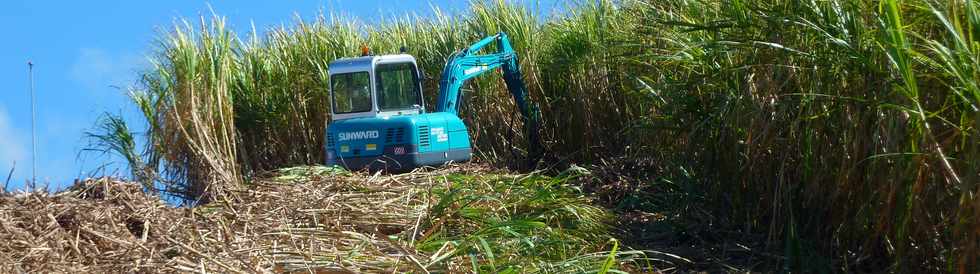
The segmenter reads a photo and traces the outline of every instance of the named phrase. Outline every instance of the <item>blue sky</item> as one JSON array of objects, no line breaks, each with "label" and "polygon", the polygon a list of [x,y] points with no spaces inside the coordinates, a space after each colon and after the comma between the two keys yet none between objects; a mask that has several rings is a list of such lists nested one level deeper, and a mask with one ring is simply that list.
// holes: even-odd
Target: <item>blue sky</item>
[{"label": "blue sky", "polygon": [[[210,15],[210,9],[227,18],[229,26],[241,32],[248,30],[253,22],[260,29],[292,22],[297,15],[310,20],[322,10],[354,16],[370,24],[386,16],[416,13],[424,16],[431,13],[431,5],[447,11],[464,11],[468,5],[466,1],[439,0],[425,1],[340,0],[294,1],[14,1],[0,3],[0,24],[4,40],[0,45],[0,131],[0,184],[4,183],[8,173],[17,162],[8,190],[20,189],[31,176],[31,147],[30,102],[27,61],[33,61],[37,96],[37,161],[39,185],[47,184],[56,189],[70,185],[74,178],[110,174],[123,168],[118,161],[79,153],[87,144],[84,133],[92,128],[96,119],[104,112],[119,113],[131,118],[135,113],[120,88],[135,84],[137,72],[149,65],[145,56],[151,52],[154,36],[167,28],[179,17],[192,18],[202,15]],[[557,1],[530,1],[524,4],[536,6],[545,14]],[[87,174],[103,164],[109,164],[108,169],[98,174]]]}]

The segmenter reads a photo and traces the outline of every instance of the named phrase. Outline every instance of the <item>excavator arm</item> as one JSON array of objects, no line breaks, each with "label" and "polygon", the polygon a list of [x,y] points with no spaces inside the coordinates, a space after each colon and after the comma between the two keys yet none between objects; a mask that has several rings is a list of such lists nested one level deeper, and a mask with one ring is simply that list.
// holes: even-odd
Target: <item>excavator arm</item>
[{"label": "excavator arm", "polygon": [[[538,131],[540,120],[540,113],[536,105],[529,100],[528,94],[518,62],[518,57],[511,45],[507,35],[502,32],[486,38],[452,55],[443,70],[440,81],[440,91],[435,111],[446,112],[458,115],[458,105],[463,96],[462,88],[466,81],[497,68],[501,68],[506,85],[520,111],[525,127],[525,133],[528,138],[529,144],[528,158],[529,165],[533,165],[541,156],[543,147],[540,142]],[[480,50],[494,42],[497,46],[497,53],[479,54]]]}]

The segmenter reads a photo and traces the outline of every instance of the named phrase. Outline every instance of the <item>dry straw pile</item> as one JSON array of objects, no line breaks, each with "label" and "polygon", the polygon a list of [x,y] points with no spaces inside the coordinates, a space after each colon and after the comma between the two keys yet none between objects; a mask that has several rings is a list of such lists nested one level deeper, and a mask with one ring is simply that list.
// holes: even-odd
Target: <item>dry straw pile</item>
[{"label": "dry straw pile", "polygon": [[[546,216],[549,211],[562,211],[561,206],[536,212],[533,202],[511,208],[493,206],[497,198],[470,200],[463,195],[449,195],[457,181],[450,177],[489,173],[482,166],[467,166],[432,172],[418,172],[393,176],[377,174],[348,174],[321,167],[284,169],[233,193],[234,198],[219,200],[207,206],[180,208],[170,206],[157,197],[146,195],[140,185],[105,178],[81,181],[64,191],[51,195],[36,193],[7,194],[0,198],[0,272],[202,272],[244,273],[263,272],[286,273],[391,273],[470,272],[475,267],[500,267],[496,270],[562,272],[632,263],[639,252],[589,253],[601,249],[608,236],[599,229],[597,235],[586,235],[570,226],[604,228],[602,223],[584,223],[588,214],[608,215],[606,211],[587,205],[575,205],[564,199],[563,207],[584,206],[576,210],[578,223],[573,222],[570,214],[561,214],[554,224]],[[466,218],[466,211],[487,210],[479,215],[490,220],[510,213],[527,212],[541,216],[533,225],[525,225],[515,218],[500,218],[508,225],[486,225]],[[566,241],[566,257],[521,256],[525,252],[539,252],[555,242],[549,236],[561,235]],[[480,184],[495,185],[512,181],[525,186],[534,182],[509,175],[500,175],[494,179],[482,180]],[[499,242],[492,231],[503,227],[511,234]],[[518,186],[507,191],[523,197]],[[470,260],[482,262],[480,266],[470,264]],[[523,261],[534,257],[538,262]],[[491,266],[482,266],[489,260]]]}]

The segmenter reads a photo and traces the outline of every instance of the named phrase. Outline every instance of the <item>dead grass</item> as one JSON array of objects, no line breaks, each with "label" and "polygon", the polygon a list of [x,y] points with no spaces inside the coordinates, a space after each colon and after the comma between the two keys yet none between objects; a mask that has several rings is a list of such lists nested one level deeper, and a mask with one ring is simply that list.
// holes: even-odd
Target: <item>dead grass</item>
[{"label": "dead grass", "polygon": [[167,206],[158,199],[143,195],[141,185],[105,179],[82,181],[63,192],[52,195],[41,193],[9,193],[0,198],[0,272],[10,273],[43,272],[127,272],[157,268],[165,265],[168,258],[176,255],[177,250],[165,241],[179,224],[171,221],[184,219],[181,211]]},{"label": "dead grass", "polygon": [[[285,169],[250,183],[246,189],[234,193],[235,199],[220,199],[208,205],[191,208],[172,207],[157,197],[144,194],[141,185],[105,178],[80,181],[66,190],[55,194],[35,193],[7,193],[0,197],[0,272],[61,273],[93,272],[274,273],[390,273],[471,272],[472,253],[456,251],[450,240],[436,251],[421,251],[415,245],[434,235],[449,235],[443,227],[466,225],[467,220],[457,221],[449,215],[434,219],[427,215],[439,200],[432,189],[453,187],[447,177],[493,173],[485,167],[471,165],[397,175],[367,174],[349,174],[323,167]],[[601,253],[603,245],[601,239],[595,245],[581,248],[592,249],[598,262],[605,261],[608,253]],[[638,255],[624,250],[615,256]],[[454,253],[465,254],[458,258],[445,256]],[[572,261],[590,257],[579,254]]]},{"label": "dead grass", "polygon": [[436,181],[420,178],[437,174],[395,176],[351,177],[324,177],[314,174],[310,182],[298,183],[274,178],[256,182],[249,190],[238,193],[241,200],[250,202],[190,208],[173,208],[155,197],[144,195],[140,185],[103,178],[83,181],[63,192],[52,195],[23,193],[4,197],[0,201],[0,271],[5,272],[126,272],[134,271],[219,272],[286,272],[311,269],[325,273],[402,272],[420,267],[423,258],[404,246],[405,242],[392,236],[417,231],[417,223],[426,210],[423,193]]}]

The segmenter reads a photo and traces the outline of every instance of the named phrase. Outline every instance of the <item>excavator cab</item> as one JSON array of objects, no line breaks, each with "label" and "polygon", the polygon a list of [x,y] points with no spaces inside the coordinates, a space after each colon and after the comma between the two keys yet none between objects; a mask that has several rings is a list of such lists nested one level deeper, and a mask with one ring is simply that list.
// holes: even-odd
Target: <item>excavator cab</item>
[{"label": "excavator cab", "polygon": [[336,165],[353,170],[365,169],[376,170],[403,171],[426,165],[439,165],[448,162],[461,162],[470,160],[471,154],[468,134],[461,120],[457,116],[443,113],[426,113],[421,87],[421,76],[414,57],[406,54],[366,56],[334,60],[329,66],[331,118],[327,126],[325,153],[328,165]]},{"label": "excavator cab", "polygon": [[329,69],[332,113],[332,121],[363,117],[385,117],[389,116],[419,114],[423,112],[423,105],[420,76],[415,60],[412,56],[403,54],[398,55],[374,56],[342,59],[332,62]]}]

